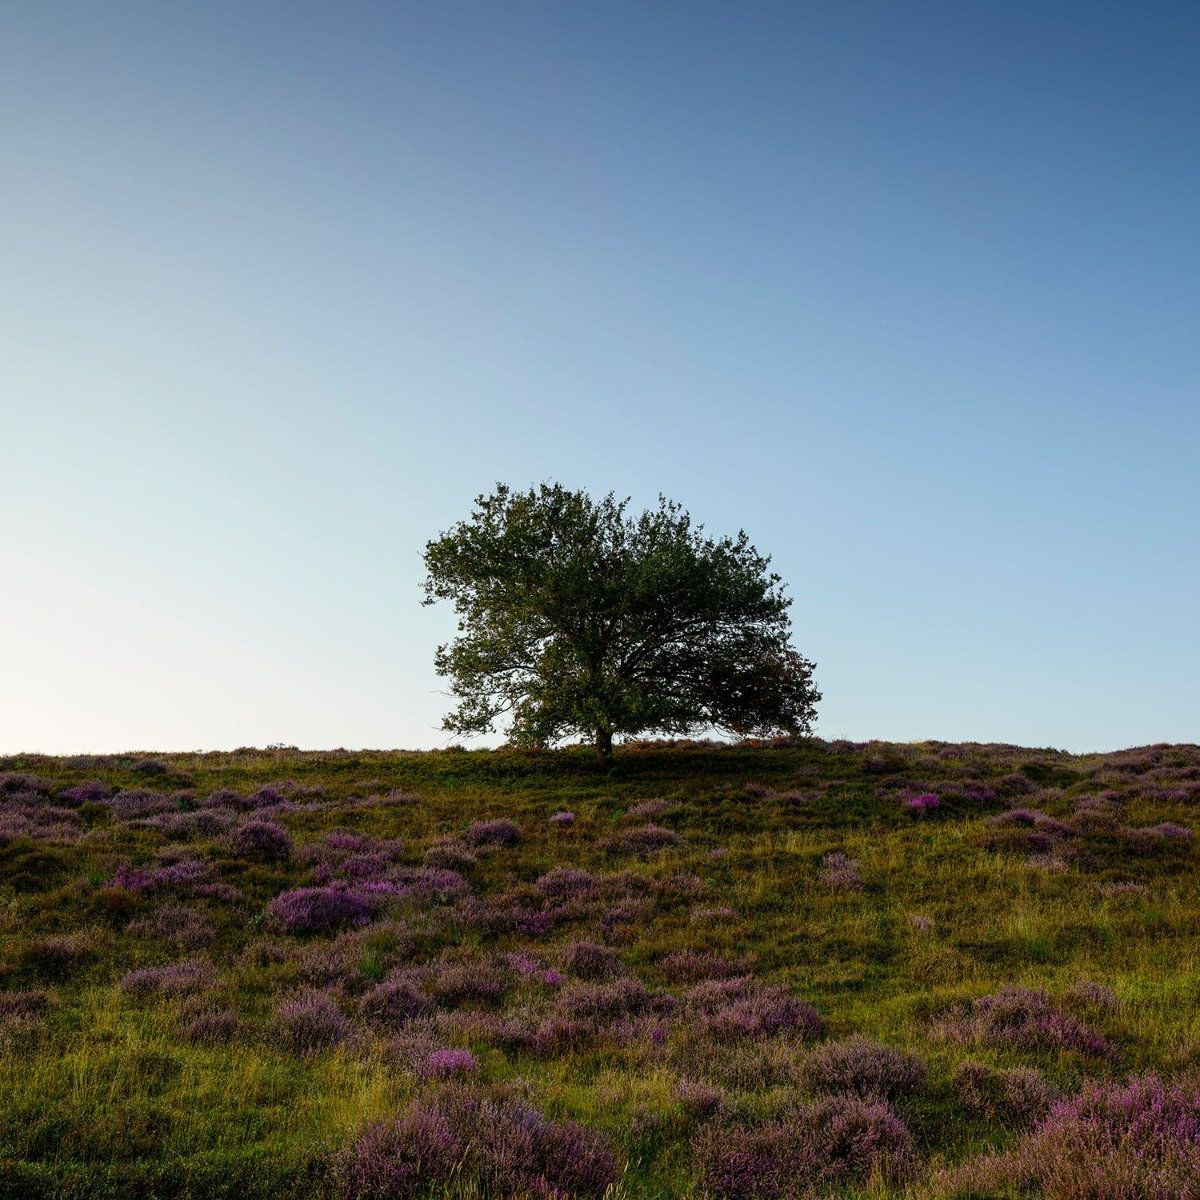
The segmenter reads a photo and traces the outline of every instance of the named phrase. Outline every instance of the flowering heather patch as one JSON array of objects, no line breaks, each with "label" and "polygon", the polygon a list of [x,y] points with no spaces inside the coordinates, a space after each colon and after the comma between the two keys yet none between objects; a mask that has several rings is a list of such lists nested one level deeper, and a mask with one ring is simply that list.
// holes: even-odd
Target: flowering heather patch
[{"label": "flowering heather patch", "polygon": [[930,933],[934,927],[934,922],[929,916],[922,914],[911,914],[908,918],[909,926],[916,932],[922,934]]},{"label": "flowering heather patch", "polygon": [[671,953],[658,961],[658,968],[672,984],[693,984],[705,979],[722,979],[746,975],[750,968],[746,959],[732,960],[711,952],[686,950]]},{"label": "flowering heather patch", "polygon": [[1042,1119],[1061,1096],[1037,1069],[1031,1068],[996,1069],[975,1061],[965,1061],[958,1066],[951,1078],[951,1088],[959,1102],[969,1114],[989,1120],[1000,1121],[1011,1127],[1024,1127]]},{"label": "flowering heather patch", "polygon": [[576,817],[574,812],[567,810],[559,810],[552,814],[548,819],[551,823],[561,827],[569,826],[575,823]]},{"label": "flowering heather patch", "polygon": [[691,1115],[701,1118],[713,1117],[725,1111],[728,1101],[724,1091],[703,1081],[684,1078],[677,1081],[674,1088],[674,1095],[679,1104]]},{"label": "flowering heather patch", "polygon": [[117,792],[104,801],[112,813],[114,819],[125,821],[151,817],[161,814],[179,812],[179,806],[175,799],[168,795],[142,789],[134,789]]},{"label": "flowering heather patch", "polygon": [[588,941],[579,940],[568,943],[561,951],[560,960],[564,970],[568,973],[583,979],[594,980],[621,974],[624,966],[619,954],[610,948]]},{"label": "flowering heather patch", "polygon": [[1123,1082],[1086,1080],[1079,1095],[1060,1102],[1013,1150],[974,1161],[942,1175],[941,1184],[954,1195],[1035,1194],[1047,1200],[1200,1200],[1200,1088],[1193,1078],[1168,1083],[1152,1073]]},{"label": "flowering heather patch", "polygon": [[925,815],[939,808],[941,803],[940,797],[936,793],[928,792],[902,792],[900,798],[902,806],[905,810],[915,816]]},{"label": "flowering heather patch", "polygon": [[424,1078],[444,1079],[472,1074],[478,1069],[479,1064],[473,1053],[467,1049],[446,1048],[432,1051],[419,1061],[416,1067],[417,1073]]},{"label": "flowering heather patch", "polygon": [[1119,1001],[1112,989],[1102,984],[1088,980],[1079,980],[1068,988],[1063,994],[1063,999],[1068,1003],[1082,1008],[1103,1012],[1112,1011],[1119,1007]]},{"label": "flowering heather patch", "polygon": [[952,1041],[1034,1051],[1065,1051],[1094,1056],[1108,1053],[1111,1048],[1105,1038],[1074,1017],[1054,1006],[1044,991],[1019,987],[1007,987],[995,994],[976,998],[968,1009],[941,1021],[934,1027],[937,1035]]},{"label": "flowering heather patch", "polygon": [[426,864],[432,867],[460,872],[471,869],[477,862],[477,857],[473,850],[463,842],[456,839],[444,839],[427,848],[423,857]]},{"label": "flowering heather patch", "polygon": [[681,846],[685,840],[678,833],[649,822],[641,828],[628,830],[619,834],[603,843],[604,848],[610,852],[642,856],[648,856]]},{"label": "flowering heather patch", "polygon": [[100,952],[99,938],[91,931],[79,931],[74,933],[50,935],[33,941],[27,948],[23,956],[23,965],[33,969],[41,978],[63,981],[72,977],[83,967],[96,959]]},{"label": "flowering heather patch", "polygon": [[560,899],[573,899],[592,895],[596,890],[596,881],[593,875],[579,869],[565,866],[558,866],[536,879],[535,886],[547,896]]},{"label": "flowering heather patch", "polygon": [[235,1040],[241,1031],[241,1023],[236,1012],[215,1006],[204,1006],[182,1012],[176,1024],[178,1035],[189,1042],[212,1045],[225,1045]]},{"label": "flowering heather patch", "polygon": [[209,794],[200,802],[203,807],[210,808],[243,811],[247,810],[253,806],[247,797],[229,788],[219,788]]},{"label": "flowering heather patch", "polygon": [[453,1179],[476,1181],[484,1194],[502,1200],[552,1200],[556,1197],[598,1198],[618,1179],[616,1158],[603,1136],[569,1121],[551,1122],[526,1103],[504,1095],[453,1084],[434,1098],[420,1102],[395,1121],[373,1125],[341,1157],[334,1171],[344,1200],[416,1200],[435,1194]]},{"label": "flowering heather patch", "polygon": [[0,771],[0,798],[10,798],[17,795],[23,795],[31,798],[40,795],[49,796],[53,789],[52,783],[31,773]]},{"label": "flowering heather patch", "polygon": [[697,908],[692,911],[689,918],[692,922],[710,924],[726,924],[737,920],[737,915],[733,909],[727,906],[719,906],[708,908]]},{"label": "flowering heather patch", "polygon": [[166,890],[195,891],[196,886],[208,880],[211,868],[209,864],[196,859],[189,858],[156,867],[134,868],[127,865],[119,867],[109,882],[109,886],[132,892],[153,893]]},{"label": "flowering heather patch", "polygon": [[627,811],[626,816],[637,819],[644,819],[661,815],[670,807],[669,802],[661,798],[654,798],[634,804]]},{"label": "flowering heather patch", "polygon": [[0,1021],[20,1021],[37,1019],[45,1015],[51,1007],[50,994],[43,989],[21,989],[19,990],[0,990]]},{"label": "flowering heather patch", "polygon": [[370,1023],[390,1030],[398,1030],[411,1021],[432,1016],[435,1011],[435,1005],[423,987],[420,975],[408,970],[401,970],[373,988],[360,998],[359,1005],[360,1014]]},{"label": "flowering heather patch", "polygon": [[681,998],[684,1009],[694,1015],[694,1028],[702,1036],[720,1040],[757,1039],[787,1033],[806,1038],[818,1037],[824,1027],[817,1011],[782,988],[763,984],[747,976],[737,978],[705,981],[685,991]]},{"label": "flowering heather patch", "polygon": [[281,1001],[275,1008],[275,1028],[289,1046],[302,1053],[317,1051],[334,1045],[346,1039],[352,1031],[351,1023],[334,997],[327,990],[307,989],[295,993]]},{"label": "flowering heather patch", "polygon": [[827,1043],[811,1051],[804,1067],[804,1075],[810,1087],[818,1091],[894,1100],[908,1096],[923,1087],[926,1071],[921,1061],[910,1054],[856,1037],[847,1041]]},{"label": "flowering heather patch", "polygon": [[500,818],[474,822],[468,829],[464,839],[473,846],[482,847],[513,846],[522,840],[521,828],[511,820]]},{"label": "flowering heather patch", "polygon": [[91,803],[96,803],[106,800],[112,795],[113,789],[101,781],[93,780],[84,782],[63,790],[59,793],[62,798],[76,804]]},{"label": "flowering heather patch", "polygon": [[837,851],[825,855],[818,878],[823,886],[832,890],[857,890],[865,886],[859,866],[843,852]]},{"label": "flowering heather patch", "polygon": [[1101,893],[1107,896],[1136,896],[1146,895],[1150,890],[1146,884],[1127,880],[1104,883],[1100,888]]},{"label": "flowering heather patch", "polygon": [[342,886],[329,886],[292,889],[281,893],[268,903],[267,912],[275,924],[287,934],[316,934],[348,926],[365,924],[380,910],[379,896]]},{"label": "flowering heather patch", "polygon": [[177,996],[193,994],[210,986],[215,980],[215,972],[211,963],[205,960],[189,960],[173,964],[128,971],[120,979],[120,988],[133,995],[141,997],[154,995]]},{"label": "flowering heather patch", "polygon": [[911,1135],[901,1119],[885,1103],[849,1097],[835,1097],[799,1107],[784,1120],[756,1128],[708,1126],[698,1136],[693,1144],[702,1184],[715,1200],[790,1200],[825,1192],[832,1187],[844,1188],[865,1183],[873,1177],[894,1183],[903,1181],[914,1173],[915,1157]]},{"label": "flowering heather patch", "polygon": [[444,1007],[457,1008],[468,1006],[496,1006],[502,1002],[508,987],[509,980],[505,973],[496,966],[486,962],[440,965],[433,970],[429,988],[437,1002]]},{"label": "flowering heather patch", "polygon": [[573,1019],[602,1022],[629,1015],[637,1015],[659,1010],[663,999],[652,995],[639,980],[628,978],[620,978],[607,983],[577,984],[564,988],[557,994],[556,1009],[560,1014]]},{"label": "flowering heather patch", "polygon": [[233,814],[213,809],[201,809],[194,811],[164,813],[136,823],[143,827],[155,829],[171,840],[184,841],[215,836],[226,832],[233,827],[236,819]]},{"label": "flowering heather patch", "polygon": [[1150,828],[1162,838],[1169,840],[1185,840],[1193,837],[1193,832],[1191,828],[1175,822],[1165,821],[1153,826]]},{"label": "flowering heather patch", "polygon": [[259,819],[254,819],[246,822],[237,829],[232,839],[231,846],[233,853],[239,857],[261,862],[277,862],[286,861],[292,853],[293,841],[287,830],[275,822]]},{"label": "flowering heather patch", "polygon": [[425,904],[446,903],[469,896],[472,890],[469,883],[456,871],[433,867],[395,869],[390,874],[394,894]]}]

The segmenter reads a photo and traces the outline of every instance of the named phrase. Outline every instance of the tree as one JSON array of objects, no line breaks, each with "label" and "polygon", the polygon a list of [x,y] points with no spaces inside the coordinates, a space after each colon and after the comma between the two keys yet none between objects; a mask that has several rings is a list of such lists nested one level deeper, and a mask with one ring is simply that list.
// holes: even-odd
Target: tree
[{"label": "tree", "polygon": [[425,605],[449,599],[458,613],[458,636],[435,652],[435,669],[449,680],[458,707],[443,720],[443,729],[462,734],[488,733],[507,716],[511,742],[542,747],[582,733],[609,762],[614,736],[651,732],[682,735],[711,728],[744,736],[809,732],[820,695],[812,683],[813,666],[790,645],[791,626],[780,580],[742,532],[732,538],[709,539],[681,506],[660,496],[657,507],[633,517],[611,493],[599,500],[556,484],[544,484],[521,493],[499,484],[493,494],[478,497],[473,515],[426,545]]}]

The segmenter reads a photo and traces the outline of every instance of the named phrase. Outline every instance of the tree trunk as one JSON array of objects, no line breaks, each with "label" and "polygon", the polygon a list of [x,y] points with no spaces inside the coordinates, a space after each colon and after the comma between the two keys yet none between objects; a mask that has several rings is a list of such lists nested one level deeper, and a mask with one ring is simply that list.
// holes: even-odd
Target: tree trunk
[{"label": "tree trunk", "polygon": [[606,766],[611,765],[613,754],[613,736],[611,730],[605,729],[597,729],[595,735],[595,746],[602,760]]}]

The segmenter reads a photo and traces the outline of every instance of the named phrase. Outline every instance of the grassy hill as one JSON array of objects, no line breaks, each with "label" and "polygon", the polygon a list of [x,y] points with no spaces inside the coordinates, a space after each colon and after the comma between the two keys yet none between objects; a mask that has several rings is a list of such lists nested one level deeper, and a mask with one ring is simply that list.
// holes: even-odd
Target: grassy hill
[{"label": "grassy hill", "polygon": [[1200,1197],[1200,1104],[1192,1083],[1200,1060],[1200,896],[1193,824],[1200,791],[1200,747],[1163,746],[1085,757],[1005,746],[810,742],[748,746],[650,745],[623,749],[607,775],[584,752],[301,753],[297,752],[0,759],[0,1197],[238,1197],[580,1196],[651,1197],[903,1196]]}]

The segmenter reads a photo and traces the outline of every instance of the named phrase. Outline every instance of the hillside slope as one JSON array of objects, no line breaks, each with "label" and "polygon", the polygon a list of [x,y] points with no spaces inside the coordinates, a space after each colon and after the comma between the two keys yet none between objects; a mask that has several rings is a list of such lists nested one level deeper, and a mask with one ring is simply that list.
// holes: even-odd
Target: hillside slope
[{"label": "hillside slope", "polygon": [[1190,1082],[1200,1061],[1200,895],[1193,824],[1200,791],[1200,747],[1168,745],[1087,757],[1004,746],[806,742],[792,745],[631,747],[606,775],[582,752],[295,753],[283,752],[0,760],[0,1198],[544,1196],[938,1196],[1092,1197],[1098,1172],[1112,1197],[1200,1197],[1200,1102]]}]

